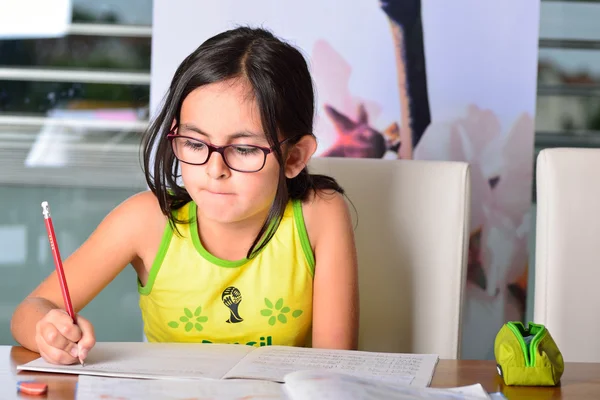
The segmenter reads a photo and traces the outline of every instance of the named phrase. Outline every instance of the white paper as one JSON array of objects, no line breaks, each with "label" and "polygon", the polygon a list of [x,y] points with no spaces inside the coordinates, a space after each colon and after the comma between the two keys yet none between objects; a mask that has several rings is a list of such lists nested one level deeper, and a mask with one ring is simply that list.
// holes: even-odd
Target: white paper
[{"label": "white paper", "polygon": [[7,400],[18,399],[17,390],[17,383],[18,379],[14,375],[6,374],[0,374],[0,399]]},{"label": "white paper", "polygon": [[142,343],[138,342],[124,343],[105,342],[97,343],[86,358],[84,367],[78,364],[69,366],[51,364],[39,358],[27,364],[18,366],[17,369],[23,370],[117,377],[167,379],[222,378],[232,367],[254,349],[250,346],[240,345],[185,343]]},{"label": "white paper", "polygon": [[78,382],[76,396],[76,400],[104,400],[108,399],[131,400],[210,400],[214,399],[225,400],[240,400],[244,399],[263,400],[288,400],[281,384],[267,381],[249,381],[227,380],[229,381],[207,379],[191,380],[149,380],[80,376]]},{"label": "white paper", "polygon": [[51,364],[41,358],[16,368],[22,370],[129,378],[172,379],[186,379],[207,378],[220,379],[243,378],[269,380],[282,383],[287,373],[302,370],[320,370],[340,372],[362,377],[420,387],[429,386],[438,359],[436,355],[401,354],[338,350],[329,350],[280,346],[268,346],[256,348],[242,345],[185,343],[105,343],[99,343],[91,350],[84,367],[77,364],[68,366]]},{"label": "white paper", "polygon": [[250,378],[263,379],[283,382],[286,374],[302,370],[322,370],[346,373],[352,375],[378,380],[408,384],[419,387],[427,387],[431,381],[438,359],[437,355],[402,354],[394,353],[382,353],[340,350],[332,350],[278,346],[266,346],[258,348],[247,356],[227,374],[224,378]]},{"label": "white paper", "polygon": [[478,385],[449,389],[440,389],[405,386],[351,376],[346,374],[318,371],[303,371],[290,374],[286,376],[285,388],[292,400],[310,400],[314,399],[327,400],[405,400],[422,399],[443,400],[447,399],[462,400],[481,400],[490,398],[482,387]]}]

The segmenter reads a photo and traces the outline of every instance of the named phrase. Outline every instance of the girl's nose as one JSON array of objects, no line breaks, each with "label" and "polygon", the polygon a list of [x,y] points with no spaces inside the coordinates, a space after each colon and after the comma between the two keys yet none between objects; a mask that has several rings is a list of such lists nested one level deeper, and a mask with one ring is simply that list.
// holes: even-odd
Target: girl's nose
[{"label": "girl's nose", "polygon": [[230,176],[231,172],[224,160],[222,155],[214,151],[210,156],[206,164],[206,171],[209,176],[213,179],[222,179],[226,178]]}]

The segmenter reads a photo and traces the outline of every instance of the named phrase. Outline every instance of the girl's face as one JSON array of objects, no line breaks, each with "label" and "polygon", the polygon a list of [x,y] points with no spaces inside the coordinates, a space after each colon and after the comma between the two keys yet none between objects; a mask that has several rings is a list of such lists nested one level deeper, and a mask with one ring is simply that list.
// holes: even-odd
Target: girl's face
[{"label": "girl's face", "polygon": [[[247,173],[235,171],[227,166],[221,154],[213,152],[205,165],[190,165],[180,162],[183,184],[198,207],[199,216],[222,223],[229,223],[255,220],[263,222],[275,197],[279,174],[279,165],[273,153],[267,154],[264,166],[260,171]],[[249,85],[242,80],[228,80],[198,87],[186,97],[182,104],[177,134],[198,139],[215,146],[223,146],[231,144],[260,146],[269,149],[269,144],[262,129],[258,107],[252,96]],[[242,147],[238,153],[232,152],[232,161],[235,153],[240,158],[246,157]]]}]

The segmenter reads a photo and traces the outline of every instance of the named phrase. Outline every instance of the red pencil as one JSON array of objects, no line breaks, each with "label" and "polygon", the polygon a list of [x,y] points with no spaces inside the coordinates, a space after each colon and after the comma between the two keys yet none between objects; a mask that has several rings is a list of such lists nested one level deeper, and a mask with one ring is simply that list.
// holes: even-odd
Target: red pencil
[{"label": "red pencil", "polygon": [[[41,203],[45,224],[54,260],[56,270],[61,288],[64,304],[66,311],[71,318],[74,324],[77,324],[77,320],[73,308],[64,272],[61,258],[54,230],[49,208],[48,202],[45,201]],[[79,356],[79,361],[83,367],[84,363]]]}]

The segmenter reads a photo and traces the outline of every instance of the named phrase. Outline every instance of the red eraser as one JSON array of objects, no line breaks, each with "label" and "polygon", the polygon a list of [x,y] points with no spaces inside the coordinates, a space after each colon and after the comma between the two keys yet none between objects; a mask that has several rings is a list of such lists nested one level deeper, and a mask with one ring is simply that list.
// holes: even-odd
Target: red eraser
[{"label": "red eraser", "polygon": [[17,383],[17,389],[19,393],[31,395],[44,395],[47,391],[47,384],[45,383],[33,381],[21,381]]}]

